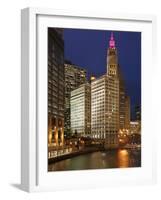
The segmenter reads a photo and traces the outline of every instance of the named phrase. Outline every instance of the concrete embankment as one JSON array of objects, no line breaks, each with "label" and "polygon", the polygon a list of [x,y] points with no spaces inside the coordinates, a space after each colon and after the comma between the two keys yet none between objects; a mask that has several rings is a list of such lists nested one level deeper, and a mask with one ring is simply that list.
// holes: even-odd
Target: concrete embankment
[{"label": "concrete embankment", "polygon": [[103,148],[94,148],[90,149],[85,149],[69,153],[70,154],[66,154],[55,157],[52,157],[48,159],[48,164],[49,164],[63,160],[71,158],[77,156],[90,153],[103,150]]}]

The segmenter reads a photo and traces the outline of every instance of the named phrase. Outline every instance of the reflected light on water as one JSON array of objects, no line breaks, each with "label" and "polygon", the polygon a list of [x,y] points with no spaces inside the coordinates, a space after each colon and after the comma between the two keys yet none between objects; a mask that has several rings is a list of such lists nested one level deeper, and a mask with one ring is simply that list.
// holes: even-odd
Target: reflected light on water
[{"label": "reflected light on water", "polygon": [[118,155],[118,167],[123,168],[129,167],[129,155],[128,151],[124,149],[125,150],[119,150],[118,153],[117,157]]},{"label": "reflected light on water", "polygon": [[48,169],[50,170],[48,171],[56,171],[73,170],[92,169],[114,168],[119,168],[136,167],[140,167],[141,165],[141,155],[140,151],[132,150],[132,151],[124,149],[120,149],[118,150],[114,150],[101,152],[101,151],[82,155],[63,160],[55,163],[50,164]]}]

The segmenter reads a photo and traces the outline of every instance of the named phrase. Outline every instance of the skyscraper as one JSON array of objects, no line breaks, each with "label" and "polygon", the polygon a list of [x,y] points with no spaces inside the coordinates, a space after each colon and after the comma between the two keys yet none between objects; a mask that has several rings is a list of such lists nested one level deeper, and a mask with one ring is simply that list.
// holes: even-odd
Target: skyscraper
[{"label": "skyscraper", "polygon": [[107,74],[106,74],[99,78],[92,81],[91,84],[91,114],[92,118],[91,119],[91,129],[93,137],[100,138],[104,138],[105,140],[105,146],[108,148],[118,147],[118,142],[119,120],[119,82],[118,67],[118,63],[117,50],[115,46],[115,41],[112,33],[111,36],[109,43],[109,47],[107,51]]},{"label": "skyscraper", "polygon": [[121,74],[120,66],[118,66],[119,72],[119,127],[120,129],[124,129],[125,127],[125,111],[126,113],[125,108],[126,110],[125,105],[125,85],[122,73]]},{"label": "skyscraper", "polygon": [[48,28],[48,143],[50,147],[51,145],[56,146],[63,145],[64,139],[64,47],[63,34],[63,30],[59,30],[52,28]]},{"label": "skyscraper", "polygon": [[130,128],[130,98],[131,97],[127,96],[125,98],[125,127],[124,128],[129,130]]},{"label": "skyscraper", "polygon": [[108,79],[107,75],[105,75],[91,81],[91,133],[93,138],[101,139],[105,139],[106,137],[107,122],[106,117],[105,110],[107,107],[107,93],[108,95],[107,86],[107,79]]},{"label": "skyscraper", "polygon": [[118,78],[119,82],[119,129],[124,129],[128,127],[129,127],[130,119],[130,115],[129,111],[130,107],[130,101],[129,97],[126,96],[125,89],[125,84],[121,70],[120,66],[118,63],[118,59],[117,50],[115,46],[115,41],[113,35],[113,33],[111,33],[111,37],[109,43],[108,53],[107,60],[107,68],[109,76],[112,76]]},{"label": "skyscraper", "polygon": [[137,121],[141,121],[141,107],[142,106],[138,105],[136,106],[135,107],[135,117]]},{"label": "skyscraper", "polygon": [[137,105],[136,107],[135,105],[135,112],[136,122],[137,122],[139,127],[138,128],[138,133],[142,134],[141,133],[141,105]]},{"label": "skyscraper", "polygon": [[72,133],[81,136],[90,135],[91,131],[91,87],[89,83],[86,83],[79,86],[79,87],[71,92],[70,104],[71,108],[71,129]]},{"label": "skyscraper", "polygon": [[65,66],[65,128],[65,134],[66,136],[70,136],[71,134],[71,122],[70,117],[71,119],[70,110],[70,103],[71,91],[77,88],[82,84],[86,82],[86,70],[82,68],[75,65],[68,61],[65,61],[64,68]]},{"label": "skyscraper", "polygon": [[113,33],[111,33],[111,37],[109,43],[109,47],[107,53],[107,66],[108,72],[107,70],[109,80],[107,85],[108,91],[107,102],[107,108],[106,112],[108,116],[107,118],[108,126],[107,138],[106,142],[107,146],[111,147],[115,146],[114,147],[118,145],[118,141],[119,121],[119,113],[120,115],[119,108],[120,104],[119,103],[119,77],[118,60],[117,49],[115,45],[115,41],[113,35]]}]

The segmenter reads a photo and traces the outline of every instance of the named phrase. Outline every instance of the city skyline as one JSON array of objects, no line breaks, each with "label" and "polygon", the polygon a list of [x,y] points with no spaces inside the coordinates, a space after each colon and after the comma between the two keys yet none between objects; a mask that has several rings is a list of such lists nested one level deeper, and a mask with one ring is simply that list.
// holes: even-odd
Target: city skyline
[{"label": "city skyline", "polygon": [[[48,31],[48,171],[78,170],[85,169],[119,168],[124,167],[141,167],[141,108],[138,102],[141,98],[141,91],[139,88],[141,84],[141,77],[138,79],[139,74],[141,75],[141,66],[137,63],[141,61],[141,55],[137,55],[140,51],[135,48],[136,54],[131,50],[132,58],[126,51],[123,57],[124,62],[132,67],[130,63],[137,64],[136,70],[127,71],[127,65],[123,69],[120,61],[119,44],[115,37],[116,32],[112,31],[107,31],[103,33],[111,33],[101,44],[99,39],[95,38],[94,35],[98,37],[102,31],[84,30],[72,30],[72,33],[79,31],[80,37],[77,34],[70,34],[71,40],[67,40],[65,33],[66,29],[49,28]],[[131,98],[133,98],[134,106],[138,105],[135,110],[136,120],[132,120],[131,115]],[[136,39],[132,42],[141,44],[141,41]],[[87,41],[83,39],[88,35]],[[138,57],[136,63],[134,56]],[[130,49],[134,47],[129,45]],[[106,44],[104,48],[102,44]],[[120,52],[127,50],[126,48]],[[92,45],[89,44],[92,40]],[[132,82],[132,87],[129,86]],[[70,56],[67,56],[68,52]],[[72,59],[73,55],[75,59]]]},{"label": "city skyline", "polygon": [[64,55],[65,59],[70,61],[74,64],[83,67],[87,70],[88,78],[92,75],[98,77],[105,73],[106,73],[106,58],[108,46],[108,42],[110,37],[111,32],[113,32],[114,38],[116,43],[116,47],[118,51],[118,57],[119,63],[125,84],[125,90],[128,96],[130,96],[131,104],[131,118],[135,120],[135,106],[141,106],[141,33],[139,32],[112,31],[98,30],[68,29],[64,29]]}]

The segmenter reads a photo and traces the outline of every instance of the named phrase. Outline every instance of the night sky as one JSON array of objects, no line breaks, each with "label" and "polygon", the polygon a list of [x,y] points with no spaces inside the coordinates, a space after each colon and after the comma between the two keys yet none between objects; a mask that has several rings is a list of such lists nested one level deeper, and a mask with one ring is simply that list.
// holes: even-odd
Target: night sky
[{"label": "night sky", "polygon": [[[72,29],[64,29],[65,59],[69,60],[74,64],[86,69],[88,73],[88,77],[91,75],[98,77],[106,73],[106,60],[108,44],[111,35],[111,31],[94,30]],[[130,96],[131,104],[131,110],[132,118],[134,118],[134,107],[141,104],[141,33],[139,32],[112,31],[114,35],[115,42],[118,54],[118,62],[120,66],[123,77],[125,82],[126,94]]]}]

